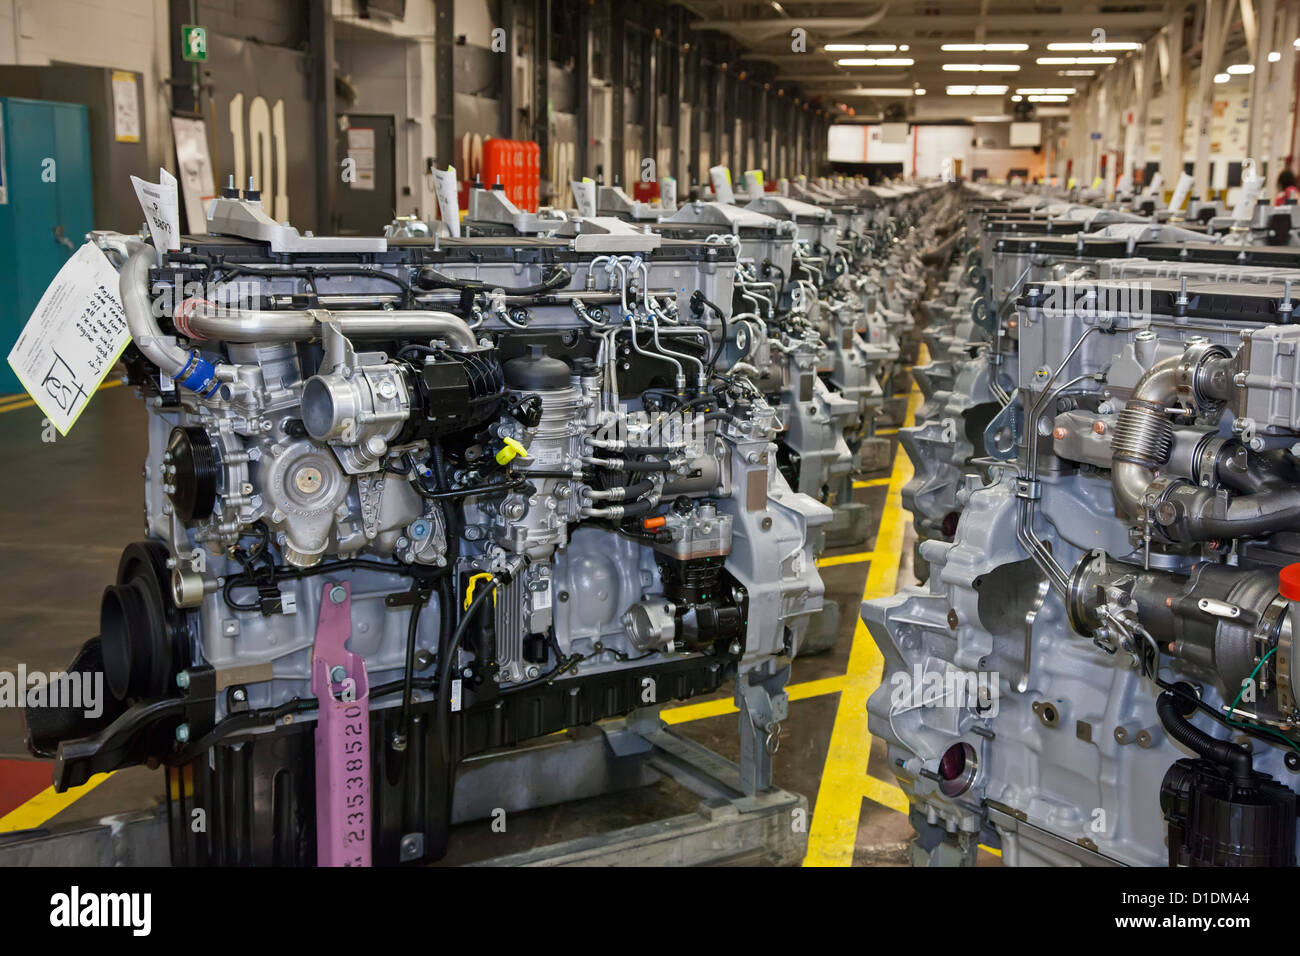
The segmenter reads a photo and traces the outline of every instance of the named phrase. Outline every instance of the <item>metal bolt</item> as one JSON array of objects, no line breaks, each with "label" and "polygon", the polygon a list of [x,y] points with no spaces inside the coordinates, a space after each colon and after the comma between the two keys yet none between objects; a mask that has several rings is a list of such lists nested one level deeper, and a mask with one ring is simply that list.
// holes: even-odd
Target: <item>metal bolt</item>
[{"label": "metal bolt", "polygon": [[341,683],[346,679],[347,675],[346,668],[341,665],[337,665],[332,668],[330,673],[331,679],[334,683]]},{"label": "metal bolt", "polygon": [[233,691],[232,693],[232,697],[235,702],[242,702],[246,701],[247,697],[246,691],[241,688]]},{"label": "metal bolt", "polygon": [[337,605],[344,603],[348,596],[347,589],[341,585],[334,585],[330,591],[330,600]]},{"label": "metal bolt", "polygon": [[184,690],[189,688],[190,684],[190,673],[186,670],[181,670],[176,676],[175,680],[178,688]]},{"label": "metal bolt", "polygon": [[188,723],[182,723],[176,728],[175,735],[176,740],[181,743],[187,743],[190,738],[190,729]]}]

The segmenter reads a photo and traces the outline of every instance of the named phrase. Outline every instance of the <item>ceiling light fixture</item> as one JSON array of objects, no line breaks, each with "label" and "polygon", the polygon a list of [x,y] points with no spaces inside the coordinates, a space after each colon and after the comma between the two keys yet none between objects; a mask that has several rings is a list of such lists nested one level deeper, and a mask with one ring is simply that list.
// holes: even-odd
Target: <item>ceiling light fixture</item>
[{"label": "ceiling light fixture", "polygon": [[1022,52],[1027,51],[1029,47],[1027,43],[947,43],[940,46],[942,52]]},{"label": "ceiling light fixture", "polygon": [[1251,75],[1254,71],[1254,66],[1251,64],[1233,64],[1226,67],[1226,73],[1233,75]]},{"label": "ceiling light fixture", "polygon": [[947,95],[1005,95],[1009,88],[1004,85],[951,85],[946,87]]},{"label": "ceiling light fixture", "polygon": [[1017,88],[1016,93],[1026,95],[1072,95],[1076,93],[1076,89],[1072,87],[1066,88]]},{"label": "ceiling light fixture", "polygon": [[950,72],[1017,72],[1021,67],[1017,64],[982,64],[950,63],[943,65],[942,70]]},{"label": "ceiling light fixture", "polygon": [[858,66],[876,67],[895,66],[912,66],[915,61],[911,58],[842,58],[835,61],[837,66],[851,67]]},{"label": "ceiling light fixture", "polygon": [[1048,51],[1065,52],[1112,52],[1129,51],[1141,49],[1142,43],[1126,41],[1124,42],[1101,42],[1097,43],[1079,42],[1065,42],[1047,43]]},{"label": "ceiling light fixture", "polygon": [[1093,56],[1089,57],[1039,57],[1035,60],[1038,65],[1107,65],[1116,63],[1118,58],[1111,56]]},{"label": "ceiling light fixture", "polygon": [[1064,95],[1055,95],[1035,94],[1027,96],[1028,102],[1059,103],[1068,102],[1068,97]]},{"label": "ceiling light fixture", "polygon": [[1229,82],[1230,78],[1229,74],[1225,73],[1219,73],[1214,76],[1214,84],[1225,84]]}]

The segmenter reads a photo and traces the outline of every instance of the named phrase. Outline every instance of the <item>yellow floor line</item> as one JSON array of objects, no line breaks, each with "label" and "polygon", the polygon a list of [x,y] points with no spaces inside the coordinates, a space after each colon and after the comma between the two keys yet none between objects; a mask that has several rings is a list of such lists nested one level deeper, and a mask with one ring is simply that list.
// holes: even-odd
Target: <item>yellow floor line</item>
[{"label": "yellow floor line", "polygon": [[818,558],[816,562],[818,567],[831,567],[841,565],[863,563],[871,560],[875,551],[862,552]]},{"label": "yellow floor line", "polygon": [[[840,696],[810,832],[805,866],[851,866],[863,796],[871,785],[867,770],[872,739],[867,728],[867,699],[880,683],[884,661],[860,618],[854,632],[844,690]],[[900,451],[895,457],[875,549],[877,557],[871,563],[863,593],[863,601],[895,593],[908,513],[901,506],[901,488],[913,477],[913,467],[907,455]],[[921,398],[919,390],[913,390],[908,403],[907,422],[910,426]]]},{"label": "yellow floor line", "polygon": [[890,479],[887,477],[865,480],[858,480],[853,482],[853,488],[857,489],[875,487],[886,485],[889,483]]},{"label": "yellow floor line", "polygon": [[0,819],[0,833],[4,833],[36,828],[42,825],[108,779],[112,773],[100,773],[91,777],[86,784],[58,794],[52,786],[41,792]]},{"label": "yellow floor line", "polygon": [[[22,395],[6,396],[0,400],[0,414],[35,406],[35,401]],[[124,383],[119,379],[112,379],[101,384],[98,390],[104,390],[120,386]]]},{"label": "yellow floor line", "polygon": [[[873,432],[875,436],[883,436],[896,435],[900,429],[897,428],[885,428],[881,429],[877,429]],[[908,426],[910,428],[910,422]]]},{"label": "yellow floor line", "polygon": [[[713,717],[736,713],[737,709],[732,699],[726,698],[661,709],[660,716],[667,724],[678,724]],[[837,693],[843,689],[845,678],[844,674],[832,677],[812,680],[791,685],[786,688],[790,701],[795,701]]]},{"label": "yellow floor line", "polygon": [[[908,799],[902,790],[895,784],[886,782],[871,776],[866,776],[863,796],[896,811],[904,814],[908,814]],[[850,858],[852,850],[850,846]]]}]

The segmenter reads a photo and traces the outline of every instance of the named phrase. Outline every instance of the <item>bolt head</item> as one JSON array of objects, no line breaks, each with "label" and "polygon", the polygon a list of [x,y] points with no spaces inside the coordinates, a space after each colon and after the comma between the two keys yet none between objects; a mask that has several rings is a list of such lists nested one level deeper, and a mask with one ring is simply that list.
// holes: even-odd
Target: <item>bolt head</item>
[{"label": "bolt head", "polygon": [[181,670],[176,676],[175,680],[178,688],[184,690],[189,688],[191,679],[188,670]]},{"label": "bolt head", "polygon": [[190,738],[190,729],[188,724],[183,723],[176,728],[175,735],[175,739],[181,743],[187,743]]},{"label": "bolt head", "polygon": [[345,602],[348,597],[347,589],[342,585],[334,585],[331,589],[329,595],[330,599],[335,605],[339,605]]}]

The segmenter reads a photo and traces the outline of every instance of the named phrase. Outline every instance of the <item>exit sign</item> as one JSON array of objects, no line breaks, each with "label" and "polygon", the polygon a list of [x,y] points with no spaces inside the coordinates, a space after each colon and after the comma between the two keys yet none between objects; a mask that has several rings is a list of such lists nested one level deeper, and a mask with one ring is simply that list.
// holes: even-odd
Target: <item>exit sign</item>
[{"label": "exit sign", "polygon": [[183,25],[182,30],[182,52],[184,61],[200,62],[207,60],[207,36],[205,27],[196,25]]}]

